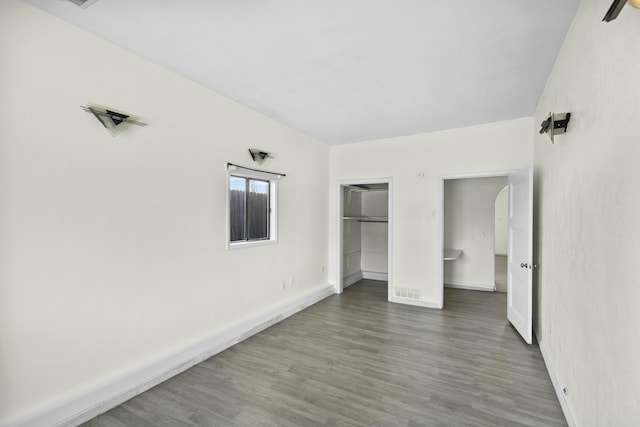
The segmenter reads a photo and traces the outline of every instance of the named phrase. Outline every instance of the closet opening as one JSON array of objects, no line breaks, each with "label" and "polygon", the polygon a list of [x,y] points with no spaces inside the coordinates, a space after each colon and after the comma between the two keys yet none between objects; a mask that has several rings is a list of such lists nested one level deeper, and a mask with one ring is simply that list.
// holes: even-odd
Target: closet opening
[{"label": "closet opening", "polygon": [[392,276],[391,271],[392,247],[391,243],[392,219],[391,211],[392,195],[392,184],[391,179],[373,179],[371,180],[343,181],[339,182],[338,191],[338,249],[336,292],[341,293],[350,286],[358,283],[365,285],[387,286],[387,301],[392,297]]}]

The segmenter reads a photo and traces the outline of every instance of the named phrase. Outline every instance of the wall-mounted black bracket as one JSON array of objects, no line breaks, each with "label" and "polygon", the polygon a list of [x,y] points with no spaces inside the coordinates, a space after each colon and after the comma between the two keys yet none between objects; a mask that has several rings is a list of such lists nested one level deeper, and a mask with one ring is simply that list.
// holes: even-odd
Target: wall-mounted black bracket
[{"label": "wall-mounted black bracket", "polygon": [[553,144],[555,135],[565,134],[571,117],[571,113],[549,113],[549,117],[541,123],[541,128],[539,132],[541,134],[547,133],[550,138]]}]

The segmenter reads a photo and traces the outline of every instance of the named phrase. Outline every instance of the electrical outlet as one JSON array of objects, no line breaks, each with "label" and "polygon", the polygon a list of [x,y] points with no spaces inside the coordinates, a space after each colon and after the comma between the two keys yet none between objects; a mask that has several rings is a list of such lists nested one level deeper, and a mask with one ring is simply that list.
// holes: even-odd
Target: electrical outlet
[{"label": "electrical outlet", "polygon": [[283,292],[285,290],[286,284],[283,280],[280,284],[280,288]]},{"label": "electrical outlet", "polygon": [[483,238],[485,238],[487,235],[487,231],[486,229],[482,229],[481,232]]}]

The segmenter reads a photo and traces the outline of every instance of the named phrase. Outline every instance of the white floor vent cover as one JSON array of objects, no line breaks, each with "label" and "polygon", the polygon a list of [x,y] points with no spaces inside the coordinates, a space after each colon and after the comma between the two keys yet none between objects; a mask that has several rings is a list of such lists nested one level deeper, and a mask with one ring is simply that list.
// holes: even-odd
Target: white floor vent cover
[{"label": "white floor vent cover", "polygon": [[396,287],[395,289],[395,293],[396,297],[420,300],[420,290],[418,289]]}]

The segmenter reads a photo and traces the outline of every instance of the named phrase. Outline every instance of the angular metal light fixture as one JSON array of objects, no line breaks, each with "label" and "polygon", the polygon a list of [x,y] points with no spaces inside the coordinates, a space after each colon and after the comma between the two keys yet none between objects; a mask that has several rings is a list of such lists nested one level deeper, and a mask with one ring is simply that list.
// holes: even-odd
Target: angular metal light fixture
[{"label": "angular metal light fixture", "polygon": [[609,22],[617,18],[618,15],[627,3],[632,6],[636,8],[640,8],[640,0],[614,0],[604,17],[602,21]]},{"label": "angular metal light fixture", "polygon": [[554,143],[554,139],[555,135],[565,134],[569,122],[571,117],[571,113],[549,113],[549,117],[541,123],[541,128],[539,132],[540,134],[547,133],[549,136],[552,143]]},{"label": "angular metal light fixture", "polygon": [[259,164],[261,164],[268,158],[272,158],[274,157],[270,155],[270,153],[254,148],[250,148],[249,152],[253,160]]},{"label": "angular metal light fixture", "polygon": [[138,121],[139,117],[108,107],[90,103],[87,106],[80,106],[84,111],[93,114],[100,122],[114,137],[122,132],[132,125],[144,127],[148,124]]}]

